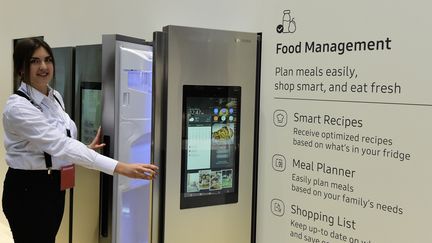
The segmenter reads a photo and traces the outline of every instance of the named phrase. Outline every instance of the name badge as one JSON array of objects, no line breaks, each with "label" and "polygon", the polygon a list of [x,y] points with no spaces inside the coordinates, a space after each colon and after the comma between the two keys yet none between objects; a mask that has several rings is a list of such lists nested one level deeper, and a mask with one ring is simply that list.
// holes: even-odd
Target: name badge
[{"label": "name badge", "polygon": [[75,184],[75,165],[69,165],[61,168],[61,183],[60,187],[62,191],[71,188],[73,188]]}]

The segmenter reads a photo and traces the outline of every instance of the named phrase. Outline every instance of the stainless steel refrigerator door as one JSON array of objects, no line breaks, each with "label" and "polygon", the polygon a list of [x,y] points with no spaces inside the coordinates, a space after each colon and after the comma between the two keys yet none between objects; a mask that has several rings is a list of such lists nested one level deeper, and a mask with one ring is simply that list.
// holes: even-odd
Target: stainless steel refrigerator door
[{"label": "stainless steel refrigerator door", "polygon": [[[107,144],[105,148],[104,154],[125,163],[150,163],[152,159],[152,125],[153,93],[152,80],[153,48],[143,40],[119,35],[104,35],[102,46],[102,81],[103,99],[102,124],[104,140]],[[111,181],[109,176],[102,179],[101,222],[100,242],[121,243],[145,243],[150,242],[151,232],[151,196],[152,182],[143,180],[130,179],[120,175],[114,175]]]},{"label": "stainless steel refrigerator door", "polygon": [[[243,243],[251,242],[253,180],[256,99],[257,71],[257,47],[258,37],[257,33],[251,33],[172,26],[163,28],[166,35],[166,62],[165,71],[167,81],[166,102],[166,154],[164,196],[163,234],[164,242],[170,242]],[[236,86],[241,87],[241,110],[239,155],[238,202],[229,204],[196,208],[180,209],[181,189],[180,183],[184,172],[181,167],[182,161],[182,123],[183,117],[182,108],[183,92],[185,85],[204,86]]]},{"label": "stainless steel refrigerator door", "polygon": [[[151,163],[152,131],[152,62],[153,58],[152,47],[132,43],[122,42],[117,43],[118,72],[117,76],[119,80],[118,85],[118,96],[117,103],[119,112],[118,121],[118,134],[116,143],[118,148],[118,160],[125,162]],[[123,176],[116,176],[114,187],[114,197],[115,201],[114,208],[116,212],[116,242],[127,243],[144,243],[149,242],[150,229],[149,224],[150,218],[151,182],[146,180],[130,179]]]}]

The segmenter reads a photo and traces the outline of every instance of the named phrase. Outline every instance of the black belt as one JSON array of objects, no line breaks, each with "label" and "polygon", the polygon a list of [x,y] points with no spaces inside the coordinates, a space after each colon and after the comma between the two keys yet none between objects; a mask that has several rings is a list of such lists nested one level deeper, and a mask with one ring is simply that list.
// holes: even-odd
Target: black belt
[{"label": "black belt", "polygon": [[36,178],[44,178],[48,177],[53,176],[53,177],[60,176],[60,170],[51,170],[51,172],[52,173],[48,174],[48,170],[30,170],[16,169],[9,167],[8,172],[10,174],[16,176],[21,176],[27,178],[25,179]]}]

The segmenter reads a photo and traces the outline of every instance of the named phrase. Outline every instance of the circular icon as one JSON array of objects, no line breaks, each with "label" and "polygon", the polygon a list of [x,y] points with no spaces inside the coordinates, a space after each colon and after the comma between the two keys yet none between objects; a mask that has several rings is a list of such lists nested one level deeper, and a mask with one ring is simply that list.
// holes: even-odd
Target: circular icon
[{"label": "circular icon", "polygon": [[271,211],[275,216],[279,216],[280,217],[284,215],[285,211],[285,206],[282,200],[278,199],[274,198],[276,199],[272,199],[271,204]]},{"label": "circular icon", "polygon": [[276,29],[277,33],[282,33],[284,29],[283,25],[281,24],[277,26]]},{"label": "circular icon", "polygon": [[274,154],[272,158],[272,163],[274,171],[275,170],[281,172],[285,171],[286,167],[286,159],[283,155],[279,154]]}]

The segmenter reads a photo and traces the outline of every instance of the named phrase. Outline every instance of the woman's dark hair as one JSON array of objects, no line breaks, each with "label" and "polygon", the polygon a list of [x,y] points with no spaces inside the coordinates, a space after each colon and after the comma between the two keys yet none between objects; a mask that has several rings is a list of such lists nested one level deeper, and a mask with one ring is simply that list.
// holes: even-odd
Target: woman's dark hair
[{"label": "woman's dark hair", "polygon": [[[27,39],[22,39],[18,41],[15,47],[13,55],[14,65],[14,77],[17,82],[24,82],[30,85],[30,60],[33,54],[39,47],[43,47],[48,53],[52,57],[53,69],[53,78],[55,74],[55,65],[54,56],[51,47],[44,41],[40,39],[34,38],[25,38]],[[15,87],[19,87],[19,84]]]}]

